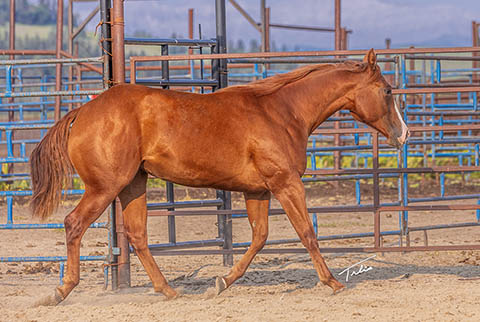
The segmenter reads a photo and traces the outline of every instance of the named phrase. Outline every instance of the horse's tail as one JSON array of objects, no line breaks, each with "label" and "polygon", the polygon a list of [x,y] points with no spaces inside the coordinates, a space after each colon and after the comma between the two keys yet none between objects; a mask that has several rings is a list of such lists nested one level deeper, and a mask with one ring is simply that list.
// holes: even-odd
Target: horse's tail
[{"label": "horse's tail", "polygon": [[49,130],[45,136],[32,152],[30,158],[31,179],[33,195],[30,204],[33,212],[33,216],[44,220],[56,210],[62,197],[62,187],[69,186],[74,169],[68,154],[68,141],[70,125],[74,120],[81,108],[77,108],[68,113]]}]

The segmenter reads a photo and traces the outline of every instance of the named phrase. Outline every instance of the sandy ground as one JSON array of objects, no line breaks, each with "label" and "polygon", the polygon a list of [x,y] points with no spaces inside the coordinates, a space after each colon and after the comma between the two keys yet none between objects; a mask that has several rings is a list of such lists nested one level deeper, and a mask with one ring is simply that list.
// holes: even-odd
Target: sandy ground
[{"label": "sandy ground", "polygon": [[[307,254],[258,255],[243,278],[219,296],[214,296],[215,277],[227,273],[229,268],[223,266],[221,256],[156,257],[157,262],[173,287],[183,289],[183,296],[173,301],[165,301],[163,295],[154,293],[147,276],[136,257],[132,256],[132,288],[115,292],[103,289],[102,263],[92,262],[81,264],[81,283],[65,301],[56,307],[33,307],[34,302],[43,295],[50,294],[58,283],[58,263],[0,263],[0,321],[344,321],[349,320],[480,321],[480,252],[470,251],[450,252],[380,253],[362,264],[367,271],[346,280],[346,273],[340,273],[350,266],[373,255],[359,254],[325,254],[326,261],[335,276],[347,286],[346,290],[335,295],[325,286],[317,284],[318,278]],[[0,256],[65,255],[64,230],[38,231],[2,231],[0,238]],[[321,235],[371,231],[374,223],[371,214],[326,214],[319,217]],[[203,217],[177,218],[178,241],[216,238],[215,219]],[[429,232],[429,245],[468,244],[480,244],[480,229],[476,227]],[[468,221],[475,221],[474,211],[444,213],[410,213],[410,226]],[[94,255],[107,253],[106,231],[102,229],[89,229],[82,242],[82,255]],[[295,234],[285,216],[270,217],[270,239],[293,238]],[[149,218],[149,241],[153,243],[167,242],[166,223],[165,218]],[[344,196],[318,196],[314,194],[309,199],[309,206],[352,202],[351,198]],[[246,219],[234,220],[234,241],[250,241],[250,229]],[[358,246],[372,246],[373,239],[356,239],[350,240],[321,242],[321,247]],[[398,225],[397,213],[382,215],[382,229],[396,229]],[[32,222],[25,207],[15,206],[16,223]],[[50,221],[59,223],[74,203],[68,203]],[[412,245],[423,245],[423,232],[410,235]],[[385,244],[398,245],[398,236],[385,238]],[[0,220],[4,221],[5,207],[0,205]],[[242,207],[242,201],[235,201],[235,207]],[[349,272],[358,272],[358,265]],[[300,247],[299,243],[287,246]]]}]

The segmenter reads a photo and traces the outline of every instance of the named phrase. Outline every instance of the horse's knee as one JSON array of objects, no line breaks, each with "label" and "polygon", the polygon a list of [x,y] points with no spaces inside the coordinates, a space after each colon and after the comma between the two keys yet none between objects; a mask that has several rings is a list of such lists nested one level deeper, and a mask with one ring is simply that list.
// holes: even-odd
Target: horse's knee
[{"label": "horse's knee", "polygon": [[301,239],[302,243],[307,250],[312,250],[319,247],[318,244],[318,242],[314,234],[308,233],[306,233]]}]

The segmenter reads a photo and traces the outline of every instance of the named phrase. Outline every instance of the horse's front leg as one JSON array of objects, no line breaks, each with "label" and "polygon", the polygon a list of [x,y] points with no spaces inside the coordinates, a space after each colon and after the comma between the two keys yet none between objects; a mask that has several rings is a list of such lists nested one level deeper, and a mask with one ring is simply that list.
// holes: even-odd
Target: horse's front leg
[{"label": "horse's front leg", "polygon": [[308,214],[305,198],[305,191],[304,186],[300,178],[297,174],[293,173],[288,175],[277,176],[273,178],[269,185],[274,195],[281,204],[298,235],[302,243],[308,251],[312,259],[315,268],[322,283],[332,288],[334,293],[345,287],[334,278],[327,266],[320,252],[319,246],[314,231],[312,223]]}]

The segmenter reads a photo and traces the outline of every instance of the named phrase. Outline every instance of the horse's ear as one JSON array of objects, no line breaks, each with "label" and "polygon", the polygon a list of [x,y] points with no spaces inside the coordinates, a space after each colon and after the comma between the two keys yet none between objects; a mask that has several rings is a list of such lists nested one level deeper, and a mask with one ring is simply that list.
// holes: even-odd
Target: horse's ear
[{"label": "horse's ear", "polygon": [[368,52],[365,56],[363,60],[363,62],[368,63],[371,67],[375,67],[376,65],[377,59],[376,54],[373,48],[368,51]]}]

